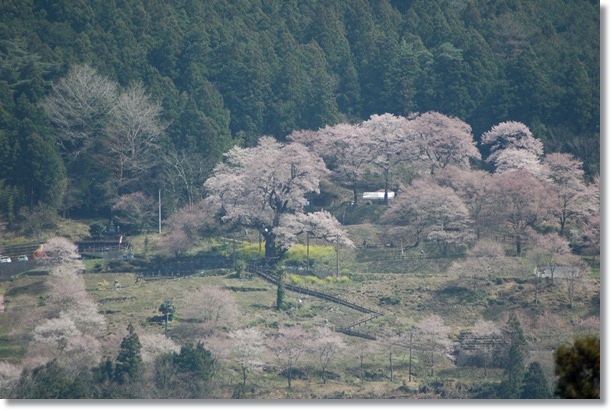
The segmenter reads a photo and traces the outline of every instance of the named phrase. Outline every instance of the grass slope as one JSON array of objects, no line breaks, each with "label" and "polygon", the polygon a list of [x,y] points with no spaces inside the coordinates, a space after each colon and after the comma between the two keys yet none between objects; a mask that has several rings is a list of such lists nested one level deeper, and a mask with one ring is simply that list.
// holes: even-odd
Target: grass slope
[{"label": "grass slope", "polygon": [[[599,315],[599,277],[587,277],[577,290],[574,310],[568,309],[565,283],[561,280],[543,286],[538,307],[534,303],[534,285],[526,278],[507,278],[480,281],[476,293],[469,290],[468,280],[443,272],[409,272],[402,274],[355,272],[348,272],[350,281],[318,283],[312,286],[381,312],[383,316],[360,327],[360,331],[376,334],[386,325],[399,329],[410,327],[430,314],[439,314],[451,329],[452,336],[457,337],[480,319],[495,320],[501,325],[510,311],[533,319],[544,312],[556,313],[570,326],[583,318]],[[108,321],[108,330],[103,355],[116,356],[118,338],[131,322],[146,332],[163,333],[163,323],[154,320],[159,314],[158,307],[166,298],[172,298],[177,309],[176,318],[170,325],[168,335],[181,344],[189,341],[189,319],[182,315],[190,303],[186,297],[200,287],[220,287],[229,289],[240,309],[237,327],[259,327],[265,334],[272,335],[278,326],[298,324],[308,328],[329,324],[340,326],[361,319],[364,315],[349,308],[287,291],[286,295],[293,308],[285,313],[274,310],[276,287],[257,278],[243,279],[231,274],[136,282],[133,273],[87,273],[85,277],[87,289]],[[251,396],[259,398],[395,398],[432,395],[418,392],[419,386],[428,380],[425,365],[415,358],[413,364],[413,381],[408,383],[408,361],[406,352],[399,354],[394,362],[394,382],[388,380],[387,360],[381,347],[375,344],[363,359],[367,375],[361,381],[359,361],[355,353],[366,340],[342,335],[347,346],[342,355],[331,367],[332,377],[327,385],[322,385],[314,363],[304,364],[290,394],[285,390],[286,380],[272,369],[266,369],[254,379]],[[48,295],[44,276],[24,276],[1,284],[6,312],[0,314],[0,361],[18,362],[25,353],[32,330],[41,319],[56,316],[43,304]],[[440,360],[436,377],[449,382],[446,387],[455,387],[460,382],[466,386],[484,382],[480,369],[458,367],[448,360]],[[500,369],[489,372],[489,382],[500,379]],[[223,380],[236,383],[235,373],[228,371]],[[115,279],[122,284],[121,290],[113,286]]]}]

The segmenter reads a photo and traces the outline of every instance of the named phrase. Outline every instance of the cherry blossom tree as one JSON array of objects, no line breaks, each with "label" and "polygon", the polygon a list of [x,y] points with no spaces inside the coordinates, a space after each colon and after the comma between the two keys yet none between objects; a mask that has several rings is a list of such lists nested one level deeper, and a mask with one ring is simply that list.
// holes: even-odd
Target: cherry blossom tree
[{"label": "cherry blossom tree", "polygon": [[65,367],[74,373],[79,373],[85,368],[91,367],[99,362],[101,350],[101,344],[95,337],[82,333],[77,327],[74,321],[67,315],[60,313],[59,317],[46,320],[37,326],[34,330],[29,350],[26,355],[28,363],[37,363],[41,364],[53,359],[57,359],[61,365]]},{"label": "cherry blossom tree", "polygon": [[274,354],[276,354],[276,359],[282,371],[286,375],[289,391],[292,387],[293,372],[303,355],[307,350],[310,344],[308,335],[302,327],[296,326],[294,327],[279,327],[279,333],[269,343],[269,347]]},{"label": "cherry blossom tree", "polygon": [[331,172],[331,178],[340,184],[349,187],[353,193],[353,203],[357,205],[358,199],[357,188],[370,161],[370,155],[372,148],[368,135],[363,127],[344,123],[333,126],[327,126],[317,132],[307,131],[295,132],[288,136],[289,140],[301,143],[310,148],[317,154],[322,157]]},{"label": "cherry blossom tree", "polygon": [[451,187],[461,199],[467,208],[470,216],[477,239],[480,239],[482,233],[491,222],[487,220],[487,215],[486,210],[491,184],[491,174],[482,170],[465,170],[452,166],[448,166],[435,177],[439,185]]},{"label": "cherry blossom tree", "polygon": [[491,154],[487,160],[488,161],[494,160],[498,153],[506,149],[521,149],[532,153],[539,157],[543,155],[543,143],[539,140],[535,138],[527,126],[519,122],[510,121],[503,122],[495,126],[490,130],[482,135],[481,140],[481,144],[486,145],[490,145]]},{"label": "cherry blossom tree", "polygon": [[442,318],[436,314],[432,314],[418,322],[416,327],[421,338],[421,343],[423,347],[428,347],[430,364],[431,365],[430,374],[432,376],[434,375],[435,359],[435,354],[449,355],[452,347],[452,342],[449,337],[450,327],[445,325]]},{"label": "cherry blossom tree", "polygon": [[500,328],[492,321],[490,321],[479,319],[472,328],[472,332],[468,336],[464,342],[464,344],[469,350],[476,349],[481,350],[483,371],[486,378],[487,376],[488,367],[491,361],[491,349],[497,344],[501,338],[502,332]]},{"label": "cherry blossom tree", "polygon": [[81,273],[83,267],[81,262],[72,260],[77,254],[72,249],[75,245],[64,239],[53,239],[46,243],[45,251],[49,253],[46,258],[57,261],[65,261],[58,265],[52,265],[49,270],[49,275],[46,282],[50,292],[47,302],[49,306],[56,310],[62,316],[70,319],[77,327],[80,332],[86,335],[101,336],[106,329],[106,321],[103,315],[99,313],[97,305],[90,296],[86,289],[85,282]]},{"label": "cherry blossom tree", "polygon": [[414,114],[408,117],[413,140],[419,153],[418,162],[424,164],[428,174],[432,175],[452,164],[462,169],[469,169],[471,160],[480,160],[480,155],[473,137],[471,128],[468,124],[457,118],[449,117],[437,112],[427,112],[422,114]]},{"label": "cherry blossom tree", "polygon": [[491,192],[488,210],[490,221],[497,221],[498,229],[503,233],[508,233],[514,240],[516,256],[522,255],[525,241],[531,233],[532,228],[545,220],[548,214],[549,188],[524,169],[513,171],[494,175],[491,182]]},{"label": "cherry blossom tree", "polygon": [[544,163],[548,169],[548,175],[552,183],[552,190],[554,194],[551,199],[552,201],[551,210],[553,215],[557,218],[559,225],[559,234],[563,236],[566,232],[566,226],[571,223],[587,217],[594,204],[592,192],[584,181],[584,174],[581,161],[575,159],[572,155],[564,153],[550,153],[544,159]]},{"label": "cherry blossom tree", "polygon": [[594,335],[600,334],[601,330],[601,324],[599,316],[591,316],[586,318],[579,320],[574,323],[573,332],[574,338],[579,336]]},{"label": "cherry blossom tree", "polygon": [[359,360],[359,367],[360,371],[359,378],[363,381],[365,377],[365,361],[368,356],[372,355],[375,350],[374,346],[375,342],[370,340],[360,339],[360,341],[356,341],[352,348],[350,352]]},{"label": "cherry blossom tree", "polygon": [[[179,310],[185,318],[189,318],[194,319],[200,322],[204,335],[211,335],[225,328],[231,328],[236,320],[238,315],[238,308],[235,300],[230,292],[219,287],[202,287],[188,294],[183,303],[177,302],[177,306],[181,307]],[[191,324],[190,328],[195,328]]]},{"label": "cherry blossom tree", "polygon": [[390,328],[386,328],[381,331],[377,337],[377,339],[381,341],[382,348],[384,353],[388,360],[389,368],[389,377],[390,381],[393,381],[394,375],[394,370],[393,361],[394,357],[398,355],[403,351],[403,347],[400,345],[404,342],[402,336],[395,330]]},{"label": "cherry blossom tree", "polygon": [[511,148],[509,149],[502,150],[496,158],[495,165],[496,173],[501,173],[523,169],[528,171],[533,175],[541,178],[545,177],[546,172],[539,158],[529,151]]},{"label": "cherry blossom tree", "polygon": [[558,314],[547,311],[542,313],[535,319],[533,329],[534,338],[533,339],[533,343],[538,350],[549,352],[563,344],[572,342],[572,327],[568,321]]},{"label": "cherry blossom tree", "polygon": [[589,271],[588,265],[578,256],[571,255],[567,257],[565,263],[566,269],[564,276],[568,296],[569,308],[574,309],[574,304],[576,291],[583,279]]},{"label": "cherry blossom tree", "polygon": [[314,238],[322,239],[329,242],[339,242],[341,246],[351,248],[355,246],[346,232],[336,218],[326,211],[317,211],[306,214],[287,214],[282,219],[282,224],[277,231],[278,240],[281,246],[288,247],[297,241],[297,236],[305,233]]},{"label": "cherry blossom tree", "polygon": [[7,361],[0,361],[0,395],[3,398],[8,398],[13,389],[17,384],[19,380],[23,370],[21,366],[12,363]]},{"label": "cherry blossom tree", "polygon": [[589,206],[588,216],[582,219],[580,228],[572,230],[572,233],[576,239],[577,245],[588,248],[590,253],[595,254],[600,254],[600,242],[601,238],[600,227],[601,222],[600,211],[600,176],[595,176],[592,182],[588,186],[588,191],[590,198],[588,202]]},{"label": "cherry blossom tree", "polygon": [[185,232],[180,229],[176,229],[165,233],[159,240],[157,244],[157,254],[163,256],[172,256],[178,259],[183,254],[189,250],[193,244],[193,239],[188,236]]},{"label": "cherry blossom tree", "polygon": [[477,291],[478,283],[484,279],[491,279],[494,274],[503,266],[504,250],[502,245],[494,241],[482,239],[478,241],[467,253],[467,259],[463,260],[458,260],[453,263],[449,269],[449,272],[454,273],[469,280],[470,287],[474,293]]},{"label": "cherry blossom tree", "polygon": [[431,241],[437,243],[444,255],[450,246],[463,246],[468,244],[474,237],[468,210],[461,200],[450,187],[442,187],[431,180],[419,179],[414,181],[411,186],[403,186],[398,196],[383,216],[383,221],[393,225],[395,231],[403,240],[412,239],[414,243],[409,247],[416,247],[422,241]]},{"label": "cherry blossom tree", "polygon": [[534,137],[527,126],[518,122],[509,121],[501,123],[495,126],[490,130],[482,135],[481,140],[481,145],[490,146],[490,154],[486,160],[494,165],[497,173],[525,169],[535,176],[544,176],[545,172],[540,160],[543,154],[543,143],[538,139]]},{"label": "cherry blossom tree", "polygon": [[558,265],[563,262],[563,256],[569,255],[571,252],[569,242],[568,240],[555,233],[548,233],[550,234],[538,235],[536,237],[535,246],[528,254],[538,271],[542,271],[547,270],[550,274],[551,282],[554,282],[554,274]]},{"label": "cherry blossom tree", "polygon": [[53,237],[40,247],[34,254],[37,261],[45,265],[53,265],[57,266],[67,264],[79,264],[78,260],[80,256],[77,251],[78,247],[69,240],[63,237]]},{"label": "cherry blossom tree", "polygon": [[326,327],[321,327],[317,329],[315,337],[314,338],[312,350],[320,367],[323,383],[326,384],[327,380],[326,372],[330,364],[339,351],[343,349],[345,345],[339,334],[332,331]]},{"label": "cherry blossom tree", "polygon": [[586,247],[591,248],[592,252],[599,254],[600,250],[601,230],[601,222],[600,215],[592,215],[587,218],[583,223],[581,230],[577,232],[576,239],[576,243],[582,247]]},{"label": "cherry blossom tree", "polygon": [[388,205],[388,193],[392,184],[397,167],[402,163],[406,162],[415,158],[417,150],[411,137],[412,133],[409,122],[407,118],[386,113],[382,115],[373,115],[366,121],[361,124],[364,133],[367,137],[368,144],[370,144],[371,164],[382,173],[384,189],[384,202]]},{"label": "cherry blossom tree", "polygon": [[230,336],[232,347],[233,358],[238,364],[241,370],[243,379],[241,384],[246,385],[247,377],[248,372],[263,366],[261,357],[265,348],[263,338],[263,334],[259,331],[253,328],[231,331]]},{"label": "cherry blossom tree", "polygon": [[122,225],[132,227],[140,232],[147,227],[153,226],[157,220],[157,205],[156,200],[142,192],[136,192],[129,194],[123,195],[115,201],[112,208],[115,213],[114,218]]},{"label": "cherry blossom tree", "polygon": [[85,303],[89,301],[89,297],[86,290],[84,281],[82,277],[74,267],[64,266],[52,267],[49,273],[46,283],[50,291],[48,302],[58,309],[58,312],[80,307]]},{"label": "cherry blossom tree", "polygon": [[[216,167],[213,176],[206,181],[205,185],[208,195],[204,202],[223,225],[231,228],[238,227],[253,229],[259,232],[265,240],[265,257],[272,262],[284,254],[291,245],[286,226],[283,230],[287,215],[303,215],[306,202],[305,196],[309,193],[319,193],[319,177],[328,172],[321,158],[310,153],[306,147],[297,143],[283,144],[270,137],[262,137],[256,147],[250,148],[235,147],[226,154],[225,162]],[[283,242],[279,241],[279,231],[283,231]]]},{"label": "cherry blossom tree", "polygon": [[193,241],[197,239],[199,235],[217,228],[218,224],[208,208],[206,202],[200,201],[195,203],[192,207],[186,206],[170,215],[165,222],[165,232],[181,231],[186,234],[189,239]]},{"label": "cherry blossom tree", "polygon": [[168,353],[179,353],[180,349],[180,345],[174,342],[173,340],[162,334],[156,334],[140,333],[139,337],[141,345],[141,355],[142,359],[145,364],[153,364],[159,356]]}]

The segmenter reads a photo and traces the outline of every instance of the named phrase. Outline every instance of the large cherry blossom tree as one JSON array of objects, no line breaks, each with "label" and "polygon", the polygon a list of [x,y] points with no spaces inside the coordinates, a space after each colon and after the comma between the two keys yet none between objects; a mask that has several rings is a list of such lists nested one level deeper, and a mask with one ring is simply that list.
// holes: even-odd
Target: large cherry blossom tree
[{"label": "large cherry blossom tree", "polygon": [[343,123],[333,126],[327,126],[317,132],[307,131],[294,132],[288,138],[293,141],[302,143],[322,157],[330,171],[332,179],[338,183],[349,188],[353,191],[353,201],[356,205],[358,201],[357,188],[370,161],[372,147],[368,133],[364,133],[364,128],[357,125]]},{"label": "large cherry blossom tree", "polygon": [[527,126],[519,122],[509,121],[498,124],[481,136],[481,144],[489,147],[490,153],[486,160],[495,166],[496,173],[500,173],[522,169],[529,171],[533,176],[544,176],[544,169],[540,160],[544,152],[542,141],[534,137],[530,130]]},{"label": "large cherry blossom tree", "polygon": [[533,229],[546,220],[549,214],[550,195],[549,194],[550,188],[526,170],[520,170],[494,175],[491,182],[491,192],[488,210],[490,221],[496,222],[498,232],[512,237],[515,245],[517,256],[522,255],[525,241],[533,233]]},{"label": "large cherry blossom tree", "polygon": [[413,139],[419,154],[418,161],[430,176],[436,174],[438,170],[442,170],[451,164],[463,169],[469,169],[471,159],[480,160],[480,155],[473,137],[471,128],[468,124],[457,118],[449,117],[437,112],[427,112],[422,114],[415,114],[409,117],[409,126],[413,134]]},{"label": "large cherry blossom tree", "polygon": [[[210,211],[214,212],[222,225],[232,228],[240,227],[253,229],[259,232],[265,240],[265,258],[273,261],[284,254],[295,241],[295,235],[303,229],[306,202],[306,195],[310,193],[319,193],[319,177],[328,172],[321,158],[313,154],[304,146],[297,143],[283,144],[270,137],[262,137],[256,147],[250,148],[235,147],[226,154],[224,162],[215,168],[213,176],[204,183],[208,194],[205,202]],[[308,224],[315,226],[329,227],[338,223],[328,213],[323,212],[320,219],[309,218]],[[294,233],[292,227],[300,231]]]},{"label": "large cherry blossom tree", "polygon": [[400,193],[383,216],[383,220],[389,224],[395,226],[394,231],[401,237],[404,244],[412,242],[408,247],[417,247],[422,240],[437,243],[444,255],[448,250],[449,246],[465,246],[475,238],[468,210],[462,201],[450,187],[439,186],[435,181],[427,179],[417,179],[409,186],[403,186]]},{"label": "large cherry blossom tree", "polygon": [[444,186],[451,187],[454,191],[461,199],[467,208],[470,216],[477,239],[481,239],[481,233],[492,223],[487,220],[488,215],[486,212],[487,203],[491,186],[490,181],[493,175],[483,170],[468,170],[460,169],[454,166],[447,167],[435,177],[439,185]]},{"label": "large cherry blossom tree", "polygon": [[411,136],[411,131],[409,122],[407,118],[386,113],[382,115],[372,115],[369,120],[362,123],[363,131],[367,137],[371,148],[370,163],[382,174],[384,189],[384,202],[388,204],[388,194],[396,172],[399,165],[415,158],[417,150],[413,143]]}]

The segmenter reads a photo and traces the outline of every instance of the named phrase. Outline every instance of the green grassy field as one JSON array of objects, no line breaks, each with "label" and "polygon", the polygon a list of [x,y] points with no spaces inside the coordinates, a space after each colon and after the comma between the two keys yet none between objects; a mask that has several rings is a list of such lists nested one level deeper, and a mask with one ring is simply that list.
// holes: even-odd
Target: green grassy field
[{"label": "green grassy field", "polygon": [[[570,325],[582,319],[599,314],[599,276],[584,278],[577,290],[574,309],[568,308],[565,284],[560,278],[553,284],[543,284],[538,305],[534,304],[535,289],[532,281],[521,276],[480,280],[476,292],[471,291],[467,279],[442,272],[409,272],[398,274],[353,271],[359,264],[353,253],[351,262],[345,262],[344,281],[334,281],[293,276],[295,281],[380,312],[382,316],[360,327],[359,331],[376,334],[383,328],[407,329],[431,314],[438,314],[451,329],[451,336],[456,339],[479,319],[495,320],[501,327],[509,312],[517,313],[526,319],[536,318],[546,312],[554,313]],[[107,320],[108,327],[104,342],[104,356],[117,355],[117,335],[122,335],[130,322],[144,333],[164,333],[163,323],[159,321],[159,306],[165,299],[172,298],[177,309],[175,319],[169,324],[168,335],[181,345],[192,339],[190,318],[185,315],[191,303],[188,298],[198,288],[220,287],[228,291],[239,307],[235,328],[257,327],[268,335],[273,335],[279,326],[302,325],[306,330],[325,325],[341,326],[363,318],[364,314],[343,306],[287,291],[286,298],[292,309],[280,312],[275,310],[276,287],[258,278],[240,278],[232,273],[137,282],[134,273],[84,273],[87,290]],[[314,361],[305,362],[291,392],[286,391],[286,380],[271,368],[256,372],[248,396],[260,398],[396,398],[433,395],[418,392],[419,387],[434,380],[427,375],[427,367],[416,354],[413,359],[413,381],[408,381],[408,352],[399,353],[394,360],[394,381],[388,380],[388,362],[380,345],[374,342],[363,359],[366,375],[362,381],[360,362],[355,353],[367,340],[342,334],[346,347],[330,368],[332,377],[326,385],[321,383]],[[26,351],[31,332],[39,320],[57,315],[44,304],[49,292],[45,285],[45,276],[26,276],[1,284],[5,300],[5,312],[0,314],[0,361],[18,362]],[[461,387],[497,381],[501,378],[501,369],[490,370],[485,381],[481,369],[456,366],[451,360],[440,359],[434,379],[445,381],[445,390],[456,389],[455,395],[461,396]],[[218,377],[226,384],[237,384],[236,369],[227,361],[227,369]],[[121,289],[114,288],[115,279],[121,283]],[[529,330],[528,335],[536,335],[538,330]]]}]

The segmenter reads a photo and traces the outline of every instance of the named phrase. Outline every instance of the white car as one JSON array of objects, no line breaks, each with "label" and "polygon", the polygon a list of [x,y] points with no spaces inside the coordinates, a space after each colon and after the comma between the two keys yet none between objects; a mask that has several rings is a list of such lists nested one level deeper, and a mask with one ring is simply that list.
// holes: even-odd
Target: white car
[{"label": "white car", "polygon": [[27,256],[25,255],[21,255],[19,256],[18,257],[18,261],[23,262],[23,261],[27,261],[29,260]]},{"label": "white car", "polygon": [[6,256],[1,256],[0,259],[0,263],[11,263],[12,261],[10,257]]}]

